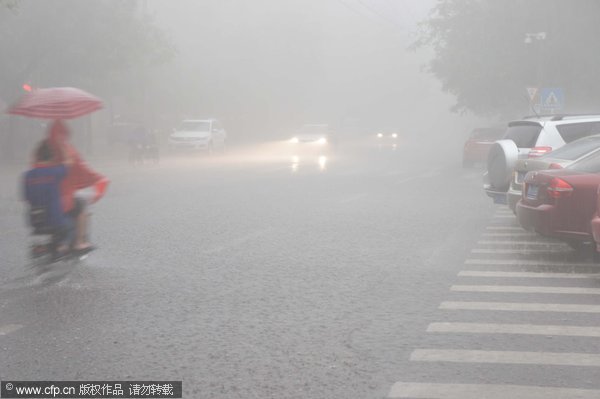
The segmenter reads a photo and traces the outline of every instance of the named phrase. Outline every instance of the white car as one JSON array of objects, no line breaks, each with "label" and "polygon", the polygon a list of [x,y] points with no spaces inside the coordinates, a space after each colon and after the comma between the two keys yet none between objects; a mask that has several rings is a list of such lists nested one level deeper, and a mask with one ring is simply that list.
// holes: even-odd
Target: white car
[{"label": "white car", "polygon": [[324,169],[331,152],[333,143],[333,135],[328,125],[324,124],[307,124],[298,129],[293,137],[289,140],[291,153],[292,165],[297,165],[301,163],[311,163],[315,162],[319,165],[321,169]]},{"label": "white car", "polygon": [[507,204],[507,193],[516,164],[518,159],[536,158],[548,153],[578,139],[600,133],[600,115],[553,115],[527,118],[509,123],[503,139],[495,142],[489,150],[487,162],[487,170],[484,176],[484,190],[489,197],[493,198],[495,203]]},{"label": "white car", "polygon": [[399,139],[399,135],[396,130],[383,130],[376,133],[377,143],[378,148],[391,147],[394,151],[397,147]]},{"label": "white car", "polygon": [[203,150],[211,153],[216,150],[224,151],[227,137],[227,133],[218,120],[214,119],[202,119],[194,120],[191,119],[182,121],[169,137],[168,143],[171,149]]}]

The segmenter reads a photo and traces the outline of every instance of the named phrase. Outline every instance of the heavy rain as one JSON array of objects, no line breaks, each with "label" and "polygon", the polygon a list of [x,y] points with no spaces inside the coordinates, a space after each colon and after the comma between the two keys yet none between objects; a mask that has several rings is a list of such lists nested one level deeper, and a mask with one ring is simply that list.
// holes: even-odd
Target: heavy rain
[{"label": "heavy rain", "polygon": [[0,0],[0,398],[351,398],[474,399],[600,398],[600,345],[600,81],[597,76],[600,59],[595,33],[600,2],[588,0],[49,0]]}]

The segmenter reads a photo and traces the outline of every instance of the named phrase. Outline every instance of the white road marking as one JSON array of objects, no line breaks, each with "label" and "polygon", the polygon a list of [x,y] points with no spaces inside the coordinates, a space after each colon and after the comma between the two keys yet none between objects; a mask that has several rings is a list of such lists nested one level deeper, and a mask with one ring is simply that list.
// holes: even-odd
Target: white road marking
[{"label": "white road marking", "polygon": [[339,202],[340,204],[344,204],[360,200],[367,197],[369,195],[366,193],[360,193],[362,194],[357,194],[341,200]]},{"label": "white road marking", "polygon": [[480,292],[503,293],[515,293],[566,294],[589,295],[600,295],[600,288],[567,287],[535,286],[516,286],[494,285],[453,285],[450,289],[451,291],[462,292]]},{"label": "white road marking", "polygon": [[532,272],[514,272],[492,271],[482,271],[466,270],[458,273],[458,277],[488,277],[511,278],[558,278],[577,279],[600,278],[600,274],[567,273],[554,273]]},{"label": "white road marking", "polygon": [[561,242],[557,242],[549,241],[548,242],[540,241],[513,240],[504,241],[500,240],[497,241],[493,240],[482,240],[477,242],[477,244],[482,245],[503,245],[526,246],[561,246],[565,248],[571,248],[566,244]]},{"label": "white road marking", "polygon": [[557,248],[535,249],[524,248],[520,249],[491,249],[487,248],[483,249],[479,248],[471,249],[471,253],[476,254],[540,254],[547,253],[566,252],[567,248]]},{"label": "white road marking", "polygon": [[467,350],[441,349],[418,349],[413,351],[410,357],[410,361],[441,362],[474,363],[515,364],[550,365],[567,366],[596,367],[600,367],[600,354],[580,353],[552,352],[501,351]]},{"label": "white road marking", "polygon": [[595,399],[600,398],[600,390],[596,390],[569,388],[513,385],[473,384],[447,384],[425,383],[413,383],[397,382],[392,387],[388,395],[389,398],[408,398],[447,399],[509,399],[507,398],[530,399],[566,398],[573,399]]},{"label": "white road marking", "polygon": [[9,325],[0,326],[0,336],[4,336],[16,331],[22,328],[24,326],[17,324],[7,324]]},{"label": "white road marking", "polygon": [[497,230],[516,231],[524,232],[527,231],[522,228],[523,227],[509,226],[487,226],[486,229],[489,230]]},{"label": "white road marking", "polygon": [[512,214],[502,214],[498,213],[498,214],[493,215],[493,218],[503,219],[506,218],[515,218],[515,215],[511,213]]},{"label": "white road marking", "polygon": [[497,311],[537,312],[552,312],[575,313],[600,313],[600,305],[570,304],[529,303],[511,302],[485,302],[453,301],[445,301],[440,304],[439,309],[448,310],[474,310]]},{"label": "white road marking", "polygon": [[574,267],[597,266],[593,263],[567,263],[563,262],[543,261],[529,260],[507,259],[467,259],[465,262],[466,265],[486,265],[507,266],[511,265],[530,266],[555,266]]},{"label": "white road marking", "polygon": [[461,333],[484,334],[507,334],[530,335],[559,336],[600,337],[600,327],[575,326],[557,325],[510,324],[478,323],[443,322],[432,323],[427,327],[427,332]]},{"label": "white road marking", "polygon": [[531,233],[527,233],[516,232],[512,233],[483,233],[482,236],[487,237],[529,237],[534,238],[532,237],[537,237],[541,238],[541,236]]}]

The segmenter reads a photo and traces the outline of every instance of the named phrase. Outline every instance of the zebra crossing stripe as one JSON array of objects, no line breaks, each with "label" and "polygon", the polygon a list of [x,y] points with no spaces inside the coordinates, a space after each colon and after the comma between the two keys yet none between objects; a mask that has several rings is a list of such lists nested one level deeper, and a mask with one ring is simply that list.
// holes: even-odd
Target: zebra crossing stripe
[{"label": "zebra crossing stripe", "polygon": [[557,253],[565,252],[568,248],[557,248],[535,249],[524,248],[518,249],[493,249],[487,248],[483,249],[479,248],[471,249],[471,253],[476,254],[523,254],[521,255],[534,254]]},{"label": "zebra crossing stripe", "polygon": [[539,238],[539,236],[535,234],[529,233],[514,232],[512,233],[501,232],[495,233],[491,233],[487,232],[489,233],[483,233],[482,236],[485,237],[524,237],[535,238]]},{"label": "zebra crossing stripe", "polygon": [[388,396],[390,398],[411,398],[418,399],[422,398],[433,399],[505,399],[509,398],[530,399],[566,398],[573,399],[595,399],[600,398],[600,390],[553,387],[510,385],[478,384],[450,384],[428,383],[415,383],[397,382],[392,387]]},{"label": "zebra crossing stripe", "polygon": [[465,260],[465,265],[485,265],[508,266],[518,265],[519,266],[553,266],[576,267],[584,267],[597,266],[592,263],[571,263],[548,261],[525,260],[513,259],[472,259],[474,258]]},{"label": "zebra crossing stripe", "polygon": [[533,272],[514,272],[492,271],[484,271],[466,270],[458,273],[458,277],[481,277],[504,278],[546,278],[583,279],[600,278],[600,274],[569,273],[555,273]]},{"label": "zebra crossing stripe", "polygon": [[600,354],[552,352],[499,351],[471,350],[437,349],[418,349],[413,351],[410,357],[410,361],[437,362],[472,363],[515,364],[545,365],[568,366],[593,367],[600,367]]},{"label": "zebra crossing stripe", "polygon": [[523,227],[509,226],[487,226],[486,229],[489,230],[496,230],[515,231],[524,232],[527,231],[522,228]]},{"label": "zebra crossing stripe", "polygon": [[600,295],[600,288],[570,287],[529,286],[516,286],[494,285],[453,285],[450,289],[451,291],[462,292],[479,292],[502,293],[530,293],[553,294],[565,294],[588,295]]},{"label": "zebra crossing stripe", "polygon": [[497,240],[499,241],[491,240],[482,240],[477,242],[478,245],[501,245],[524,246],[561,246],[565,248],[565,249],[570,248],[567,244],[559,242],[530,241],[526,241],[512,240],[505,241]]},{"label": "zebra crossing stripe", "polygon": [[537,312],[552,312],[575,313],[600,313],[600,305],[576,304],[558,304],[536,303],[502,302],[479,302],[457,301],[445,301],[440,304],[439,309],[446,310],[474,310],[497,311]]},{"label": "zebra crossing stripe", "polygon": [[436,322],[429,325],[426,332],[457,333],[488,334],[506,334],[529,335],[562,336],[593,337],[600,337],[600,327],[577,326],[559,325],[510,324],[478,323],[443,322]]}]

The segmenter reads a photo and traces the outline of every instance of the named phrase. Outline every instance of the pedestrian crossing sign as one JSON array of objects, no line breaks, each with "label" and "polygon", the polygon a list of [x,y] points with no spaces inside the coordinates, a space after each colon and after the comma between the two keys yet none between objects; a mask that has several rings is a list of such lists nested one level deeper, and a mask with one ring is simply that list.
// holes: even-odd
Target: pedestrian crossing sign
[{"label": "pedestrian crossing sign", "polygon": [[540,105],[542,110],[551,112],[555,112],[564,109],[565,104],[565,100],[564,91],[560,88],[542,88],[540,95]]}]

